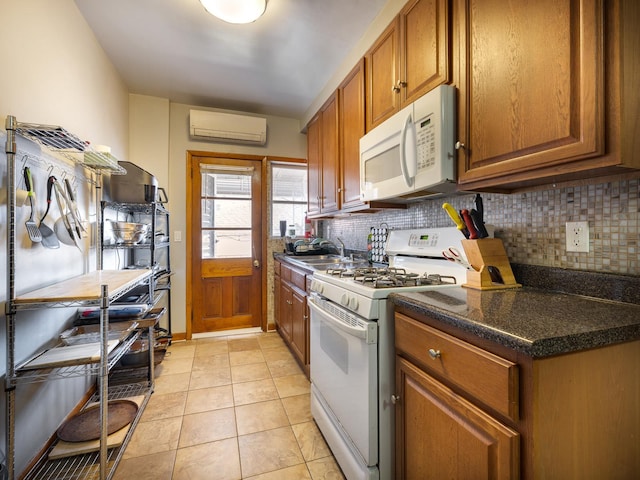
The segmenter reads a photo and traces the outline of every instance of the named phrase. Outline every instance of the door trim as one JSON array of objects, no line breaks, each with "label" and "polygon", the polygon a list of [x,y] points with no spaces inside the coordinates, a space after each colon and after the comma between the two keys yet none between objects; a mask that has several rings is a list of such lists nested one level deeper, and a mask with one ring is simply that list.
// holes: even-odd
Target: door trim
[{"label": "door trim", "polygon": [[192,339],[193,304],[191,294],[193,286],[192,278],[193,270],[193,228],[192,219],[193,211],[191,199],[193,192],[193,182],[192,175],[195,157],[222,158],[257,161],[261,161],[261,181],[263,186],[261,196],[262,205],[260,234],[261,240],[261,259],[262,263],[261,274],[261,288],[262,292],[261,307],[261,318],[260,327],[263,332],[267,332],[267,294],[266,290],[267,278],[266,258],[267,252],[267,234],[268,230],[267,219],[267,190],[265,182],[267,171],[268,161],[266,156],[212,152],[195,151],[187,150],[187,165],[186,206],[186,293],[186,340]]}]

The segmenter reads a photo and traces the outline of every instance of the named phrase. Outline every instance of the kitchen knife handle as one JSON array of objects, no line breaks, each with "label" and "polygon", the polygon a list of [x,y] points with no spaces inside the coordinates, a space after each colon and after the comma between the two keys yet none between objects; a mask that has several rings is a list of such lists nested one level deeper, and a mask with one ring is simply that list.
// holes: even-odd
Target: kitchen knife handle
[{"label": "kitchen knife handle", "polygon": [[469,232],[469,239],[477,239],[478,237],[478,233],[475,227],[472,219],[467,209],[463,209],[462,211],[462,215],[465,223]]},{"label": "kitchen knife handle", "polygon": [[458,230],[460,230],[466,238],[469,238],[469,232],[464,223],[460,217],[457,211],[448,203],[443,203],[442,207],[457,226]]},{"label": "kitchen knife handle", "polygon": [[30,168],[25,166],[23,171],[26,188],[29,197],[33,197],[35,193],[33,190],[33,184],[31,175]]},{"label": "kitchen knife handle", "polygon": [[478,233],[478,238],[485,238],[489,236],[488,232],[486,229],[485,225],[479,212],[472,208],[469,213]]},{"label": "kitchen knife handle", "polygon": [[484,214],[483,201],[481,196],[478,192],[478,194],[476,194],[475,199],[476,211],[478,212],[480,220],[481,220],[484,225]]},{"label": "kitchen knife handle", "polygon": [[47,183],[47,207],[45,212],[42,218],[41,219],[41,223],[46,218],[50,209],[51,204],[52,200],[52,193],[54,185],[55,177],[53,176],[49,176]]}]

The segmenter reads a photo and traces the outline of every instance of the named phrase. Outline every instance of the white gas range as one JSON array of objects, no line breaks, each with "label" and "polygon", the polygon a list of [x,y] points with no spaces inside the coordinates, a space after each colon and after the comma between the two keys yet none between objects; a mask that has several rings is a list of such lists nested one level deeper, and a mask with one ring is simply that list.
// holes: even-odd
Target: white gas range
[{"label": "white gas range", "polygon": [[313,416],[348,480],[380,479],[389,480],[394,479],[394,411],[392,401],[394,386],[394,347],[393,308],[387,297],[392,293],[448,288],[465,283],[467,271],[462,265],[448,261],[441,252],[452,246],[462,252],[460,241],[464,237],[456,228],[424,229],[390,231],[387,241],[386,250],[389,257],[389,268],[329,270],[314,273],[309,304],[311,312],[311,408]]}]

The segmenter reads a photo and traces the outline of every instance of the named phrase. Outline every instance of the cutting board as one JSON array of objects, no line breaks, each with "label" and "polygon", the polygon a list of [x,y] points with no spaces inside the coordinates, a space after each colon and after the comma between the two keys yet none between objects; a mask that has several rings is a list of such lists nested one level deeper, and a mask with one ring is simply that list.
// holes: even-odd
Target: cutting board
[{"label": "cutting board", "polygon": [[[93,363],[100,361],[100,342],[56,347],[44,352],[20,368],[27,370],[55,367],[59,367],[82,364]],[[118,339],[108,341],[108,354],[120,343]]]}]

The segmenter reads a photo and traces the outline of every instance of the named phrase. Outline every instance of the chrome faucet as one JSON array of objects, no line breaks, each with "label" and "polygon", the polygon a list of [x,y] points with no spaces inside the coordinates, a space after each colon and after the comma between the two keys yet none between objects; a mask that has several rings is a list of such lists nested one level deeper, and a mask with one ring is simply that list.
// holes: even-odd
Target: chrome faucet
[{"label": "chrome faucet", "polygon": [[339,253],[341,258],[345,258],[345,246],[343,241],[338,237],[336,237],[340,245],[339,248]]}]

